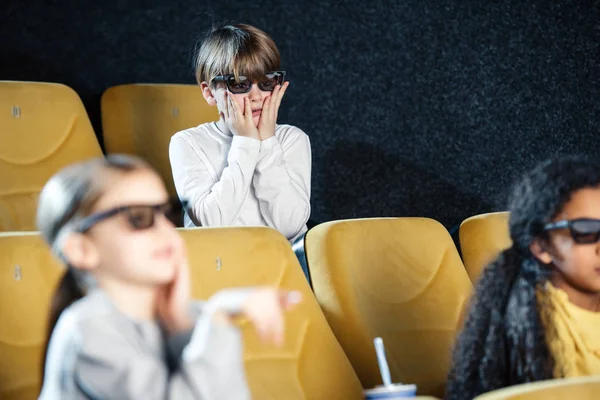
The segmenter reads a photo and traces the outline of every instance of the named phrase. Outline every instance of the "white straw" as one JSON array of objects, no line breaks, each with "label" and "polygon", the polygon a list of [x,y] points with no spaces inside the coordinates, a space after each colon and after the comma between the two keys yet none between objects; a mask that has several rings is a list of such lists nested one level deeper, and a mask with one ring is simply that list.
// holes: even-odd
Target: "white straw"
[{"label": "white straw", "polygon": [[381,337],[376,337],[374,340],[374,344],[377,356],[380,372],[384,386],[389,386],[392,384],[391,379],[389,368],[386,358],[384,345]]}]

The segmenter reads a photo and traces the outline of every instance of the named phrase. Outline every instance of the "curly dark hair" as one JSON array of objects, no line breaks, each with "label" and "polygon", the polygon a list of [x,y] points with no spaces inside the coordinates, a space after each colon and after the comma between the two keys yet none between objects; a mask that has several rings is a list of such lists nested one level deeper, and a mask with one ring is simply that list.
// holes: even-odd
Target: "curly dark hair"
[{"label": "curly dark hair", "polygon": [[530,245],[535,238],[547,239],[543,227],[557,216],[576,191],[586,188],[600,187],[600,159],[586,156],[568,156],[543,162],[525,176],[515,187],[509,202],[511,247],[500,254],[484,271],[476,286],[464,327],[457,340],[446,390],[446,399],[469,399],[486,392],[508,386],[562,376],[560,364],[557,368],[548,344],[557,334],[550,324],[546,330],[543,321],[553,313],[552,304],[543,289],[552,272],[552,266],[540,263],[530,251]]}]

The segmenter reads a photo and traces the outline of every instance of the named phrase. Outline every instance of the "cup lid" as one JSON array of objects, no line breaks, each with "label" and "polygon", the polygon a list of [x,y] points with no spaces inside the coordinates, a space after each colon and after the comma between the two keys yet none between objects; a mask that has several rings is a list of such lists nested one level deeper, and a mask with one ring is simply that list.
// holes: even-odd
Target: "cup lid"
[{"label": "cup lid", "polygon": [[400,394],[407,393],[415,393],[417,388],[415,384],[391,384],[393,385],[383,386],[383,385],[370,389],[364,391],[364,394],[368,395],[387,394],[391,394],[396,393]]}]

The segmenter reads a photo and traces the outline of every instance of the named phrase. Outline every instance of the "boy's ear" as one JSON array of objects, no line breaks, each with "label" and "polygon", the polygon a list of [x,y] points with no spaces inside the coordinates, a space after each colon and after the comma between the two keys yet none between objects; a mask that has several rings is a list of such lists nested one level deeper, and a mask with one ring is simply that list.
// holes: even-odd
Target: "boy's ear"
[{"label": "boy's ear", "polygon": [[210,106],[216,106],[217,102],[215,98],[212,90],[207,82],[203,81],[200,85],[204,97],[207,102]]},{"label": "boy's ear", "polygon": [[548,249],[548,244],[543,240],[539,238],[535,238],[530,245],[530,250],[536,259],[538,259],[541,263],[546,264],[552,264],[553,258]]},{"label": "boy's ear", "polygon": [[64,246],[62,250],[63,255],[74,268],[86,270],[91,270],[97,267],[100,261],[98,250],[92,241],[84,235],[80,233],[71,233],[65,240]]}]

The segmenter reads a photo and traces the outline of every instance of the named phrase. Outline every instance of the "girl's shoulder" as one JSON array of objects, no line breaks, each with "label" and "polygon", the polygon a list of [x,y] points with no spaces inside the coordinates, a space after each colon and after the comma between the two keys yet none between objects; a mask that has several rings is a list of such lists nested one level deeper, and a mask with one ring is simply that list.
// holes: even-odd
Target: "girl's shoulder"
[{"label": "girl's shoulder", "polygon": [[105,293],[99,290],[94,290],[65,309],[58,320],[53,335],[60,333],[73,339],[78,339],[85,338],[89,332],[106,332],[118,330],[127,320],[116,308]]},{"label": "girl's shoulder", "polygon": [[110,314],[110,305],[106,303],[100,294],[92,293],[76,301],[68,307],[61,313],[53,330],[50,339],[47,352],[46,364],[50,372],[56,369],[63,364],[67,370],[74,363],[78,353],[85,347],[85,343],[88,338],[86,334],[91,329],[86,329],[90,321],[98,321],[93,324],[102,327],[110,327],[112,321],[108,321],[102,317]]}]

